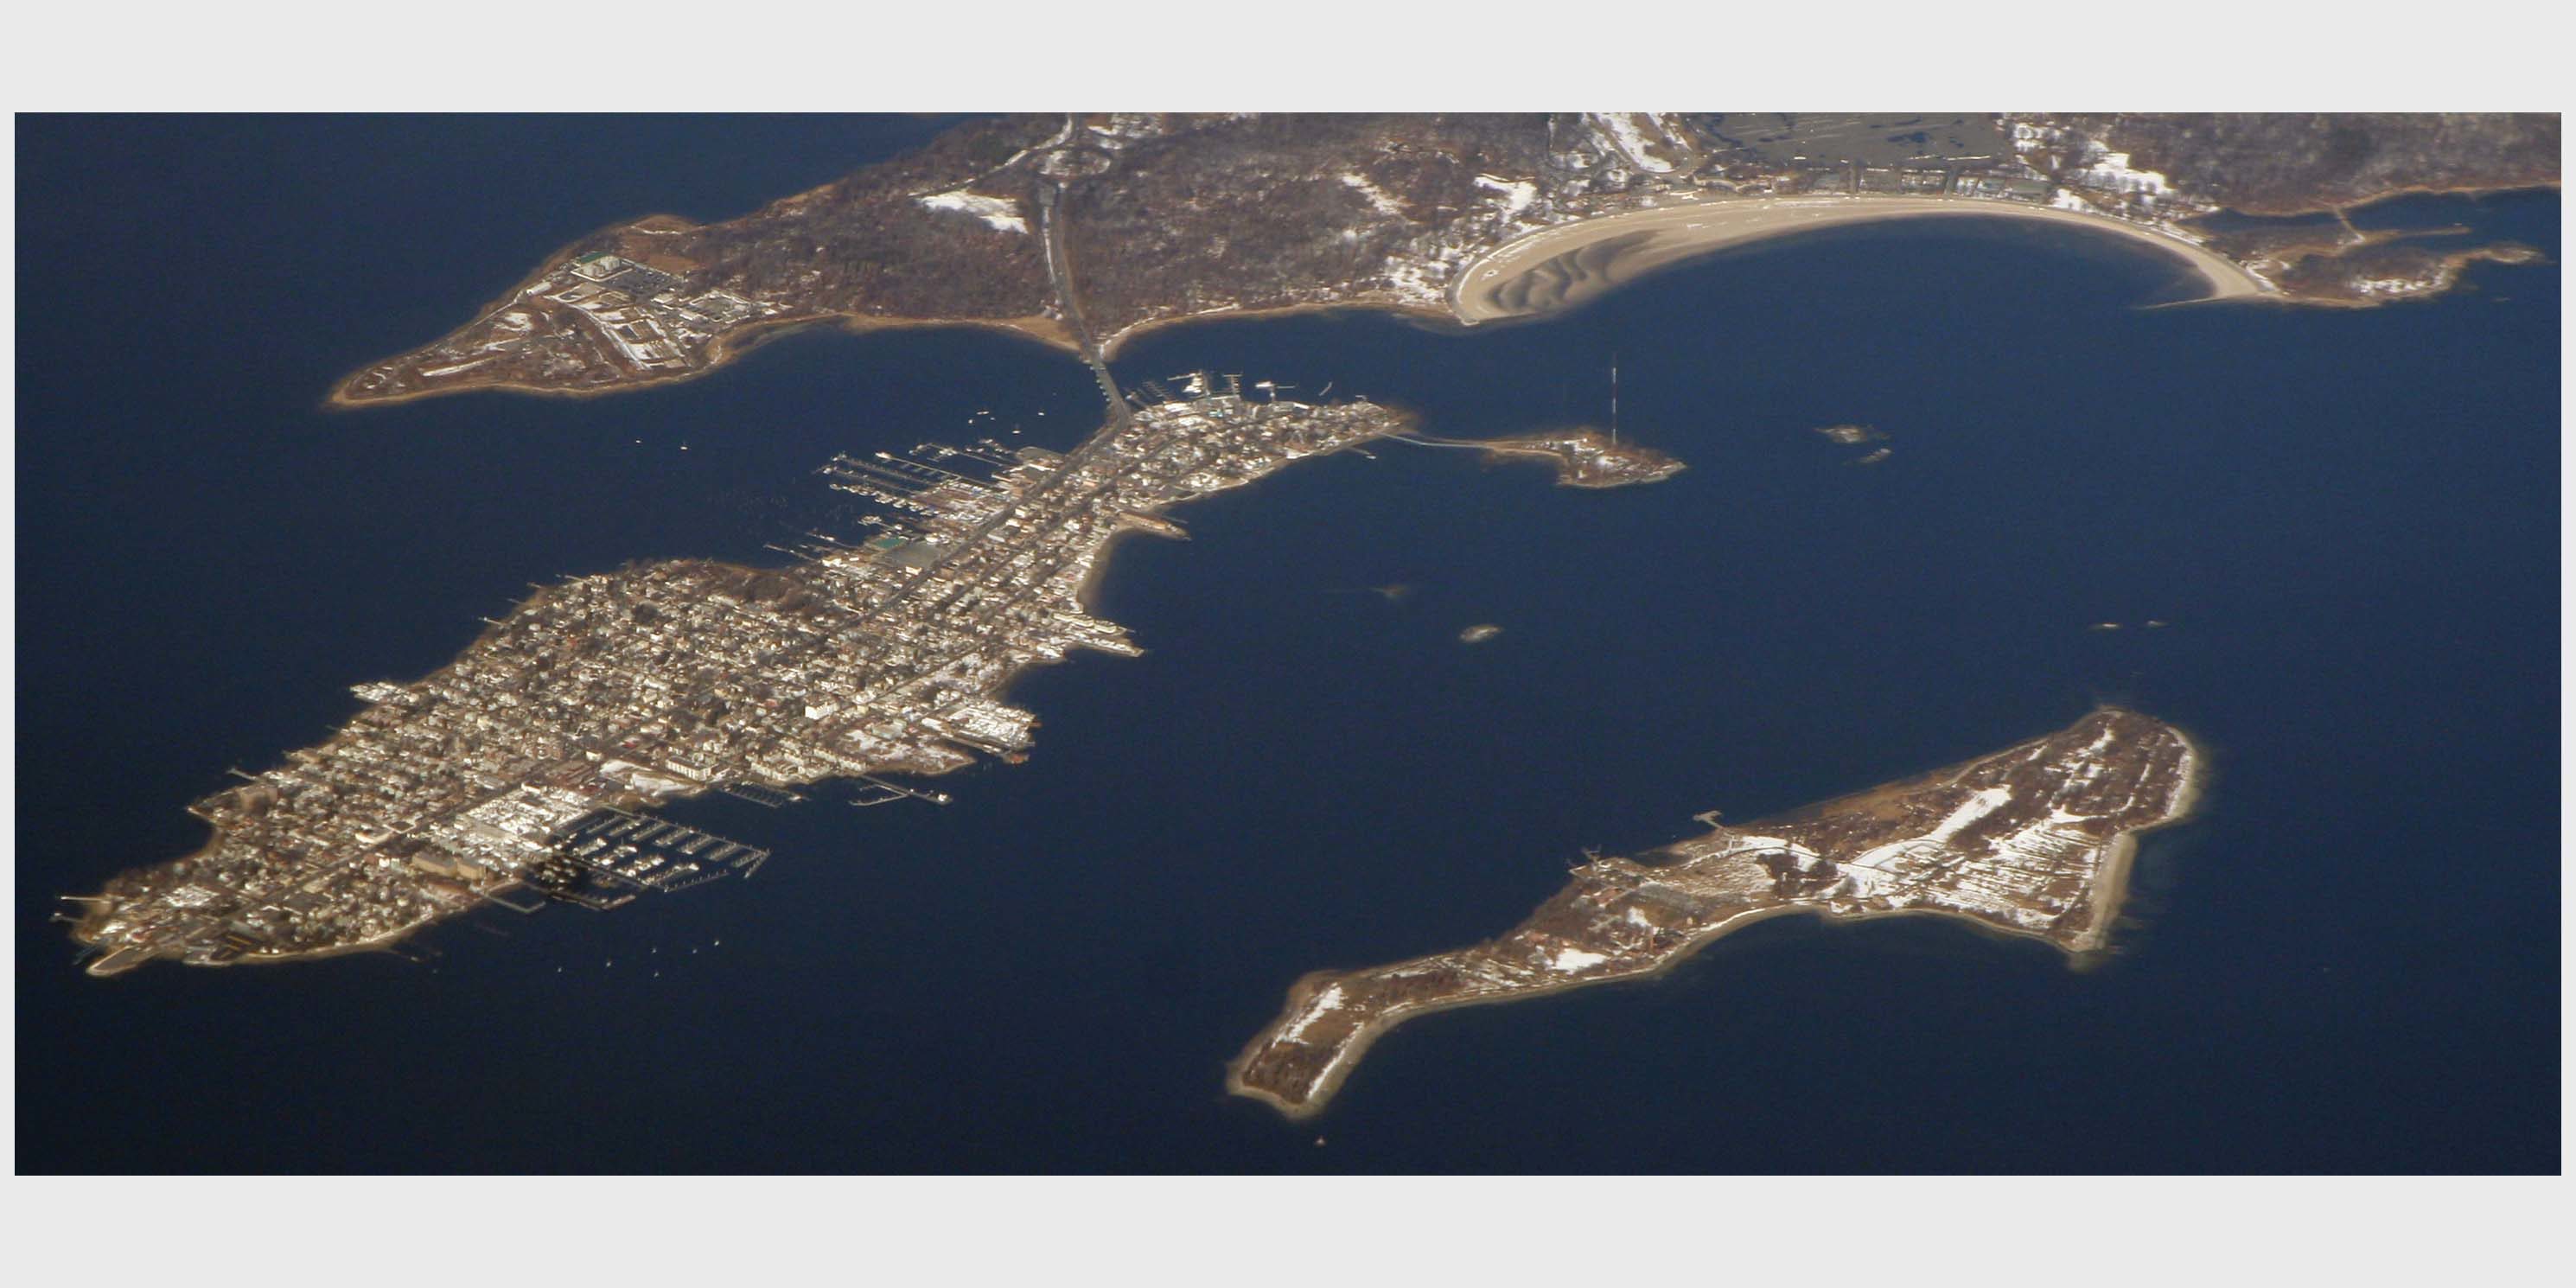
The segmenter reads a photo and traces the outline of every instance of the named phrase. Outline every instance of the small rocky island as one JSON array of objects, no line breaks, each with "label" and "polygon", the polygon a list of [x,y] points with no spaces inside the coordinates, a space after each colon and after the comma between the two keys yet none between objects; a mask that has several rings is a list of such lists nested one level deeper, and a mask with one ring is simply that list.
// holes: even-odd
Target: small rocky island
[{"label": "small rocky island", "polygon": [[1522,460],[1545,460],[1555,466],[1558,486],[1604,489],[1661,482],[1687,467],[1677,458],[1586,426],[1506,438],[1486,439],[1455,439],[1416,434],[1398,435],[1387,440],[1414,445],[1479,451],[1492,463]]},{"label": "small rocky island", "polygon": [[1294,983],[1282,1013],[1229,1065],[1228,1088],[1300,1118],[1320,1111],[1374,1041],[1408,1017],[1452,1007],[1501,1002],[1660,972],[1725,934],[1762,919],[1796,911],[1849,920],[1912,913],[1954,917],[1986,929],[2045,940],[2074,955],[2103,949],[2124,894],[2136,834],[2180,820],[2192,807],[2201,759],[2179,730],[2135,712],[2104,707],[2056,733],[1951,767],[1742,826],[1720,825],[1711,812],[1709,833],[1637,858],[1596,857],[1574,870],[1572,883],[1504,936],[1474,946],[1368,969],[1315,972]]},{"label": "small rocky island", "polygon": [[1554,461],[1559,486],[1603,489],[1660,482],[1687,468],[1682,461],[1662,452],[1630,442],[1622,442],[1595,429],[1580,429],[1482,441],[1478,444],[1492,460],[1539,457]]},{"label": "small rocky island", "polygon": [[1832,442],[1843,445],[1854,446],[1883,441],[1887,436],[1873,426],[1856,424],[1837,424],[1837,425],[1817,427],[1814,432]]},{"label": "small rocky island", "polygon": [[1813,432],[1836,444],[1851,447],[1867,447],[1871,449],[1850,460],[1852,465],[1875,465],[1883,462],[1892,455],[1892,449],[1884,445],[1888,436],[1873,426],[1856,424],[1840,424],[1818,427]]}]

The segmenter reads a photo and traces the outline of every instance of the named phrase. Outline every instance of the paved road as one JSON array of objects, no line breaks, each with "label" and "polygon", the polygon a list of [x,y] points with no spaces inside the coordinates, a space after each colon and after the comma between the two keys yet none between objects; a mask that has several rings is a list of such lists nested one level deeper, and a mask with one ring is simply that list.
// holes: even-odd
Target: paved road
[{"label": "paved road", "polygon": [[1039,190],[1041,225],[1050,275],[1061,312],[1102,392],[1111,422],[1123,424],[1128,420],[1129,408],[1102,356],[1100,344],[1082,312],[1073,277],[1072,260],[1063,232],[1064,221],[1058,214],[1060,186],[1050,181],[1042,184]]}]

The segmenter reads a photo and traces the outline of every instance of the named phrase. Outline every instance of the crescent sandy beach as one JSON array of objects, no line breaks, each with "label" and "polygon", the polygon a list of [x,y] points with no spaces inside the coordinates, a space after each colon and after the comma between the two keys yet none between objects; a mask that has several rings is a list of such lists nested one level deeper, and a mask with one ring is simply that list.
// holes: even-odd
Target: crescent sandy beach
[{"label": "crescent sandy beach", "polygon": [[2193,242],[2108,216],[2004,201],[1942,197],[1838,195],[1793,197],[1723,197],[1591,218],[1538,231],[1504,245],[1468,265],[1452,288],[1451,302],[1458,319],[1468,325],[1544,313],[1578,303],[1666,264],[1730,246],[1818,229],[1890,219],[1935,216],[1990,217],[2054,223],[2119,236],[2157,248],[2189,263],[2207,283],[2207,300],[2272,296],[2276,288],[2234,262]]}]

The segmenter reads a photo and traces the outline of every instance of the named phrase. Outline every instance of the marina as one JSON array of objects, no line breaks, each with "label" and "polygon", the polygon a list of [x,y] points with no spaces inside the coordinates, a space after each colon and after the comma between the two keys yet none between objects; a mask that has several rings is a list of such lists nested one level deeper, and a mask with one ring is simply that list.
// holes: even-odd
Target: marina
[{"label": "marina", "polygon": [[554,854],[530,866],[523,880],[553,898],[599,911],[615,910],[644,893],[671,893],[734,876],[750,879],[770,856],[768,851],[666,821],[608,808],[564,833]]}]

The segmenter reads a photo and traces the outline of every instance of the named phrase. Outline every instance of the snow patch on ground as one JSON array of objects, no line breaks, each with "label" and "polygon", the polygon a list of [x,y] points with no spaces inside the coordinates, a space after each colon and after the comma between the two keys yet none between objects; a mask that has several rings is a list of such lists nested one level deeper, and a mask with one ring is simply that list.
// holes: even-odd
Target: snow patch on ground
[{"label": "snow patch on ground", "polygon": [[1354,173],[1347,173],[1340,176],[1341,182],[1362,194],[1380,214],[1400,218],[1404,217],[1403,209],[1395,199],[1364,176]]},{"label": "snow patch on ground", "polygon": [[952,211],[969,214],[979,218],[996,230],[1026,234],[1030,231],[1016,201],[977,194],[960,189],[919,198],[920,204],[933,210]]},{"label": "snow patch on ground", "polygon": [[1444,289],[1430,280],[1429,266],[1411,263],[1396,262],[1390,264],[1387,270],[1387,277],[1390,288],[1404,303],[1428,307],[1445,306],[1446,296]]},{"label": "snow patch on ground", "polygon": [[1936,843],[1945,843],[1958,832],[2013,799],[2011,791],[2001,786],[1977,790],[1921,840]]},{"label": "snow patch on ground", "polygon": [[1288,1041],[1297,1041],[1309,1025],[1326,1013],[1340,1008],[1345,996],[1340,985],[1334,984],[1316,996],[1302,1013],[1296,1023],[1281,1033],[1281,1039]]},{"label": "snow patch on ground", "polygon": [[1552,968],[1557,971],[1570,973],[1603,963],[1609,958],[1605,955],[1568,947],[1559,949],[1552,959]]},{"label": "snow patch on ground", "polygon": [[1529,182],[1505,180],[1492,175],[1478,174],[1474,181],[1477,186],[1500,194],[1504,200],[1506,217],[1516,216],[1536,200],[1538,193],[1537,185]]},{"label": "snow patch on ground", "polygon": [[1847,883],[1851,895],[1866,898],[1902,884],[1900,876],[1879,864],[1908,858],[1904,845],[1877,847],[1838,866],[1840,874]]},{"label": "snow patch on ground", "polygon": [[1936,854],[1958,832],[2011,800],[2012,794],[2008,788],[1996,787],[1976,790],[1937,825],[1922,836],[1875,847],[1838,865],[1852,895],[1865,898],[1903,886],[1905,868],[1921,864],[1922,858]]},{"label": "snow patch on ground", "polygon": [[2086,168],[2073,174],[2073,179],[2086,185],[2114,191],[2162,195],[2172,192],[2168,178],[2159,172],[2131,168],[2129,153],[2109,151],[2098,142],[2088,142],[2086,149]]},{"label": "snow patch on ground", "polygon": [[1587,117],[1617,148],[1626,159],[1640,169],[1655,173],[1670,173],[1673,168],[1671,163],[1652,156],[1646,140],[1638,127],[1635,113],[1586,113]]},{"label": "snow patch on ground", "polygon": [[1094,133],[1107,138],[1126,140],[1151,138],[1164,132],[1164,124],[1160,115],[1155,113],[1113,113],[1107,126],[1091,126]]}]

